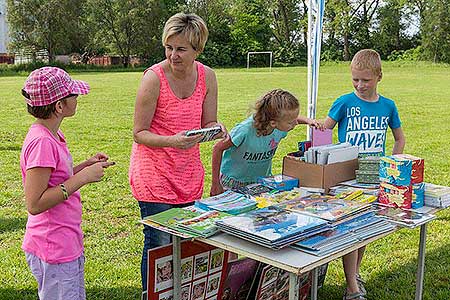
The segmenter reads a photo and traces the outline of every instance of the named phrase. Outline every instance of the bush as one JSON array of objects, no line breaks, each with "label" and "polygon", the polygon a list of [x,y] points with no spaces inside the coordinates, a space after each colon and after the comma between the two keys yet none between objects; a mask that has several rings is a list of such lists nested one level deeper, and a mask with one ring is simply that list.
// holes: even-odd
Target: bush
[{"label": "bush", "polygon": [[418,46],[418,47],[412,49],[404,50],[396,50],[392,51],[390,55],[388,55],[387,60],[390,61],[419,61],[423,59],[423,50],[422,46]]}]

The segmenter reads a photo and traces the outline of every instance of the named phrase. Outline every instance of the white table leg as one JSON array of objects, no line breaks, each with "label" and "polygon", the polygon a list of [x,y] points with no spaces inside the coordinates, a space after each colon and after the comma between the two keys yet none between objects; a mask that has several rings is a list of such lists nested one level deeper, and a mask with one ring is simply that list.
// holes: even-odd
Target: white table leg
[{"label": "white table leg", "polygon": [[298,300],[299,298],[299,297],[298,276],[294,273],[289,273],[289,300]]},{"label": "white table leg", "polygon": [[420,300],[422,299],[423,291],[424,269],[425,271],[425,254],[426,238],[427,224],[423,224],[420,228],[420,241],[419,245],[418,262],[418,267],[416,277],[416,287],[415,300]]},{"label": "white table leg", "polygon": [[172,236],[173,244],[173,295],[173,299],[181,299],[181,292],[180,294],[181,286],[181,254],[180,237],[176,236]]}]

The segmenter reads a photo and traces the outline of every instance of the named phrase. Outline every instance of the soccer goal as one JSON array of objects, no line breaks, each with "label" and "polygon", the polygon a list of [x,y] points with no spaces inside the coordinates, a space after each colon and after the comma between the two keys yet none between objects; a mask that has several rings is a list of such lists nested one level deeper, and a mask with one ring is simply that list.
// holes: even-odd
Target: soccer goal
[{"label": "soccer goal", "polygon": [[248,52],[247,55],[247,69],[251,68],[250,67],[250,56],[253,55],[257,55],[261,54],[265,55],[269,55],[269,70],[270,72],[272,67],[273,61],[273,55],[272,51],[263,51],[259,52]]}]

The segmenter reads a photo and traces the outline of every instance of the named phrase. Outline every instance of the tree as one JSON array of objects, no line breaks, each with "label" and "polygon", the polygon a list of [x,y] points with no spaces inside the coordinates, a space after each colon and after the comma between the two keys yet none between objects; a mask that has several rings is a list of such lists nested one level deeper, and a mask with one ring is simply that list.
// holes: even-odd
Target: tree
[{"label": "tree", "polygon": [[102,44],[112,52],[121,55],[123,66],[128,67],[131,55],[139,55],[148,58],[158,56],[157,53],[162,53],[161,41],[162,27],[167,17],[168,10],[166,6],[171,1],[143,0],[88,0],[88,3],[90,28],[95,29],[94,44]]},{"label": "tree", "polygon": [[443,62],[450,63],[450,5],[447,0],[429,0],[424,12],[424,23],[421,25],[422,29],[422,42],[425,58],[433,61],[434,62]]},{"label": "tree", "polygon": [[11,45],[14,50],[27,49],[33,52],[41,50],[47,50],[49,56],[49,60],[53,61],[57,53],[66,53],[72,51],[79,46],[75,41],[81,41],[75,38],[79,36],[81,31],[77,20],[81,17],[83,1],[79,0],[8,0],[8,21],[10,26],[11,36]]}]

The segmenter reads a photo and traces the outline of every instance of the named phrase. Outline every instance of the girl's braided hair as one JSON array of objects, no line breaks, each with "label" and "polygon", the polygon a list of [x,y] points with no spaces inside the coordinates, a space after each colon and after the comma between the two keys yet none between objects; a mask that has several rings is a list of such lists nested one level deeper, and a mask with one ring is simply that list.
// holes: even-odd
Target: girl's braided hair
[{"label": "girl's braided hair", "polygon": [[255,112],[253,117],[254,119],[254,126],[256,129],[258,136],[264,136],[269,134],[272,132],[272,128],[270,125],[270,121],[275,120],[279,120],[283,112],[293,110],[299,108],[299,103],[296,97],[289,92],[281,89],[275,89],[270,91],[260,98],[255,104],[254,108]]}]

